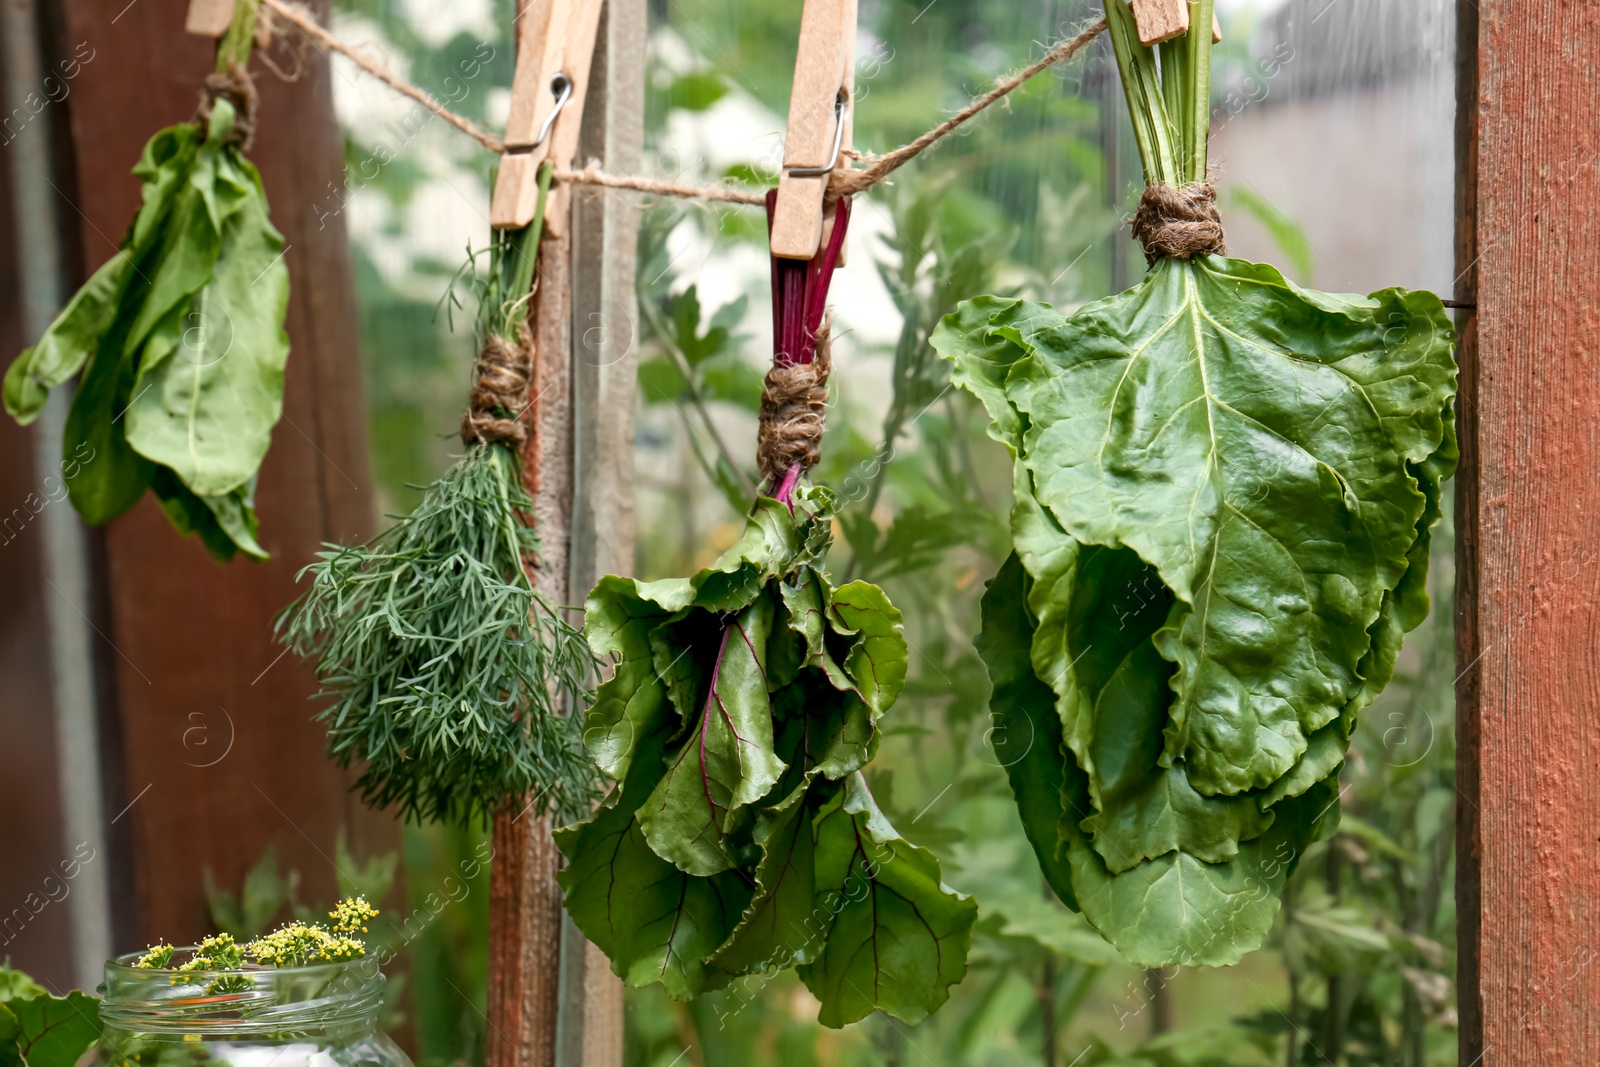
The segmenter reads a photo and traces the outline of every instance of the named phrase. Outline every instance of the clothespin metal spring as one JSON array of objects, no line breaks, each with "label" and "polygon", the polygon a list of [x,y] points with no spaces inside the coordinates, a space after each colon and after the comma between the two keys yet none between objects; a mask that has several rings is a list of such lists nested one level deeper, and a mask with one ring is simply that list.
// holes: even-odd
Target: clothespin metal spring
[{"label": "clothespin metal spring", "polygon": [[544,122],[536,138],[532,143],[524,145],[507,145],[505,150],[507,154],[529,153],[544,144],[557,118],[572,96],[574,87],[573,79],[564,72],[557,72],[551,80],[550,89],[556,101],[552,110]]},{"label": "clothespin metal spring", "polygon": [[829,175],[839,164],[842,152],[848,102],[845,92],[841,89],[836,98],[835,111],[836,128],[833,143],[830,163],[816,167],[806,167],[794,166],[785,168],[784,173],[791,177],[821,177]]}]

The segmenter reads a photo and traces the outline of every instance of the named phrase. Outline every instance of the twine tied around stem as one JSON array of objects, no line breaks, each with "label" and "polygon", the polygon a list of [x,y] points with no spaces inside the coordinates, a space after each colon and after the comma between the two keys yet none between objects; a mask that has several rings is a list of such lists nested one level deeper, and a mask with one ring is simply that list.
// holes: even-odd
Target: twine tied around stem
[{"label": "twine tied around stem", "polygon": [[820,444],[824,433],[828,378],[831,370],[830,324],[825,318],[815,336],[815,354],[812,362],[773,366],[766,375],[760,409],[757,459],[762,478],[774,485],[795,465],[810,469],[820,461]]},{"label": "twine tied around stem", "polygon": [[245,151],[250,148],[255,131],[258,94],[251,77],[241,64],[233,61],[227,71],[211,73],[206,77],[195,119],[202,129],[202,135],[209,126],[215,101],[219,99],[227,99],[235,111],[235,121],[225,140]]},{"label": "twine tied around stem", "polygon": [[519,451],[527,439],[527,428],[523,417],[528,405],[529,382],[532,364],[533,340],[526,324],[518,326],[518,336],[515,342],[493,335],[486,338],[474,367],[474,382],[469,398],[469,410],[463,419],[460,433],[464,443],[501,443]]},{"label": "twine tied around stem", "polygon": [[1163,258],[1187,260],[1199,256],[1225,253],[1226,240],[1216,203],[1216,190],[1213,182],[1205,181],[1179,189],[1164,185],[1147,185],[1132,221],[1133,234],[1143,246],[1150,265]]}]

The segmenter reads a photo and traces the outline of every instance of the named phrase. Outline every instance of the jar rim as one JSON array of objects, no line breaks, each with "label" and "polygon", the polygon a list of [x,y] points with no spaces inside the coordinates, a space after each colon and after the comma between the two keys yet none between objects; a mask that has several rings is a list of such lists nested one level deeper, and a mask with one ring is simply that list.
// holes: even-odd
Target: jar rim
[{"label": "jar rim", "polygon": [[[286,1028],[311,1029],[373,1021],[382,998],[385,981],[377,955],[287,967],[247,964],[239,968],[191,971],[135,966],[142,953],[126,953],[106,961],[103,984],[99,987],[102,1020],[109,1026],[127,1029],[196,1032],[225,1036],[279,1032]],[[207,988],[218,978],[243,979],[240,987],[214,993]],[[195,946],[179,946],[180,953]]]},{"label": "jar rim", "polygon": [[[180,970],[176,968],[140,967],[135,963],[147,953],[136,951],[115,956],[105,962],[105,971],[108,978],[113,972],[130,977],[155,976],[165,974],[203,976],[207,977],[271,975],[288,976],[318,976],[351,972],[358,965],[366,964],[375,968],[378,961],[376,956],[368,954],[345,960],[326,961],[296,966],[284,966],[249,964],[234,968]],[[193,953],[199,949],[194,945],[174,946],[174,954]]]}]

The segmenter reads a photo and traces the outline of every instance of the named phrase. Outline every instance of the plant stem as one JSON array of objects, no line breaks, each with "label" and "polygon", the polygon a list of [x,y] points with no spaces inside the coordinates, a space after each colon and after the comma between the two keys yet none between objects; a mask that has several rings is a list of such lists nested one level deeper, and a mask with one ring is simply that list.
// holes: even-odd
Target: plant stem
[{"label": "plant stem", "polygon": [[[1345,1010],[1342,976],[1337,972],[1329,972],[1326,976],[1326,1002],[1322,1040],[1322,1053],[1326,1063],[1337,1064],[1341,1054],[1344,1034]],[[1341,887],[1341,852],[1331,841],[1326,853],[1324,874],[1326,889],[1331,899],[1339,900]]]},{"label": "plant stem", "polygon": [[515,338],[519,321],[526,318],[526,309],[531,294],[554,165],[546,161],[538,172],[539,193],[534,216],[529,225],[521,230],[507,233],[504,237],[505,251],[501,259],[501,290],[499,294],[499,310],[504,320],[500,331],[502,337]]},{"label": "plant stem", "polygon": [[1058,986],[1055,954],[1046,949],[1041,981],[1037,991],[1041,1012],[1043,1067],[1058,1067],[1058,1026],[1056,1008],[1056,1001]]},{"label": "plant stem", "polygon": [[1139,41],[1136,20],[1126,0],[1107,0],[1106,7],[1108,25],[1144,170],[1147,185],[1175,185],[1179,179],[1154,52]]},{"label": "plant stem", "polygon": [[216,59],[216,71],[225,73],[235,61],[242,67],[247,66],[250,58],[258,16],[258,0],[236,0],[232,21],[217,46]]},{"label": "plant stem", "polygon": [[1159,47],[1159,70],[1156,49],[1142,45],[1128,0],[1106,0],[1108,25],[1148,185],[1162,184],[1178,187],[1206,180],[1210,115],[1211,35],[1216,0],[1189,0],[1190,32]]},{"label": "plant stem", "polygon": [[743,490],[738,483],[749,479],[728,460],[730,453],[710,415],[703,396],[694,379],[693,370],[685,353],[670,340],[670,334],[658,310],[651,301],[642,299],[638,303],[662,346],[679,367],[692,406],[699,416],[705,434],[718,453],[715,461],[707,458],[695,437],[694,428],[687,416],[680,410],[685,427],[689,430],[689,440],[692,452],[709,479],[720,488],[736,511],[742,509]]},{"label": "plant stem", "polygon": [[1210,105],[1212,30],[1216,0],[1190,0],[1191,29],[1184,39],[1188,46],[1188,88],[1186,94],[1184,119],[1189,125],[1184,139],[1187,149],[1188,183],[1204,182],[1207,174]]},{"label": "plant stem", "polygon": [[1168,985],[1169,979],[1165,969],[1155,968],[1146,971],[1146,986],[1150,993],[1151,1003],[1150,1037],[1158,1037],[1172,1030],[1172,1002]]}]

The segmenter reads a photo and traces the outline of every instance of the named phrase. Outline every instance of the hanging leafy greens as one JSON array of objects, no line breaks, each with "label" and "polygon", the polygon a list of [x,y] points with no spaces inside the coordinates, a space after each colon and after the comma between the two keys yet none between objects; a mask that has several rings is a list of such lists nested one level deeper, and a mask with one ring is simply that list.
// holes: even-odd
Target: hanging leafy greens
[{"label": "hanging leafy greens", "polygon": [[615,971],[635,985],[659,982],[679,1000],[724,986],[734,977],[793,966],[822,1003],[821,1022],[836,1028],[880,1009],[916,1023],[937,1008],[963,973],[977,907],[942,884],[934,856],[900,837],[877,808],[861,774],[880,742],[878,722],[904,686],[908,658],[900,614],[877,587],[860,581],[834,588],[821,568],[833,516],[832,494],[816,488],[794,490],[792,504],[761,497],[738,544],[693,578],[642,583],[609,575],[596,587],[587,604],[587,635],[596,654],[615,657],[615,675],[601,687],[584,727],[592,753],[622,783],[592,819],[557,834],[570,865],[559,874],[573,920],[612,960]]},{"label": "hanging leafy greens", "polygon": [[329,725],[330,754],[342,765],[364,764],[358,787],[371,806],[397,805],[406,817],[460,821],[514,803],[569,820],[589,815],[598,796],[593,765],[582,751],[575,709],[587,706],[593,659],[582,636],[536,588],[527,570],[540,551],[516,446],[522,441],[531,347],[524,321],[551,170],[542,170],[537,219],[525,230],[498,234],[480,301],[483,342],[471,412],[462,429],[468,452],[426,491],[420,506],[363,546],[329,546],[308,569],[312,587],[279,618],[279,637],[300,655],[317,658],[319,678],[334,703],[320,715]]},{"label": "hanging leafy greens", "polygon": [[80,375],[66,424],[63,451],[82,460],[66,487],[75,507],[89,524],[103,524],[132,508],[148,487],[179,532],[196,534],[216,559],[228,560],[238,551],[261,560],[253,501],[256,476],[281,413],[288,340],[284,325],[289,293],[283,239],[271,224],[259,174],[241,152],[251,126],[254,91],[241,67],[213,78],[209,121],[166,128],[153,136],[133,174],[143,183],[143,204],[116,254],[78,291],[37,342],[13,362],[4,379],[4,407],[24,426],[40,416],[50,389]]},{"label": "hanging leafy greens", "polygon": [[977,909],[973,900],[942,885],[937,858],[901,837],[877,808],[862,772],[878,750],[879,722],[905,687],[908,656],[901,615],[880,588],[859,580],[834,588],[824,569],[836,507],[828,489],[799,487],[802,472],[817,462],[829,364],[825,311],[827,287],[841,251],[850,210],[848,196],[838,202],[829,244],[813,261],[774,260],[774,365],[765,382],[758,457],[773,494],[757,498],[740,541],[694,577],[645,583],[607,575],[588,596],[585,633],[594,652],[614,666],[585,720],[585,738],[600,767],[621,783],[587,822],[559,830],[556,841],[570,863],[559,875],[570,917],[631,985],[658,983],[679,1000],[792,966],[821,1003],[820,1022],[838,1028],[880,1009],[915,1024],[937,1009],[964,974]]},{"label": "hanging leafy greens", "polygon": [[[1155,52],[1140,45],[1127,3],[1109,0],[1108,18],[1150,186],[1137,223],[1154,263],[1138,287],[1065,316],[1044,305],[981,296],[960,306],[933,337],[959,383],[981,399],[1014,459],[1013,555],[987,590],[979,648],[993,680],[996,749],[1008,769],[1024,825],[1050,884],[1130,960],[1145,966],[1230,964],[1259,946],[1272,924],[1284,879],[1307,847],[1337,825],[1338,775],[1356,717],[1390,681],[1404,633],[1424,619],[1430,529],[1439,517],[1441,484],[1455,469],[1453,330],[1436,295],[1389,288],[1365,298],[1302,291],[1273,269],[1193,247],[1220,238],[1204,161],[1210,60],[1207,35],[1189,34]],[[1210,0],[1192,14],[1195,25],[1211,26]]]}]

